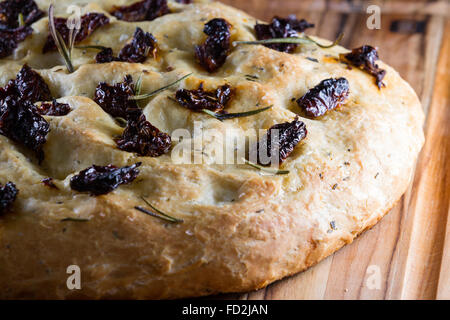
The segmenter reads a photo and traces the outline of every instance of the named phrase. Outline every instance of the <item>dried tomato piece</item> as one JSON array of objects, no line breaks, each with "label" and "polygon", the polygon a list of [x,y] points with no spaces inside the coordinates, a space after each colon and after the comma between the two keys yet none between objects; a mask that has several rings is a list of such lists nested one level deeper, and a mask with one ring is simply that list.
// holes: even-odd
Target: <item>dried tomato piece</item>
[{"label": "dried tomato piece", "polygon": [[120,52],[118,57],[120,61],[128,62],[133,63],[141,63],[145,62],[146,58],[150,53],[155,54],[157,47],[157,42],[153,35],[144,31],[138,27],[135,32],[133,39],[130,44],[127,44]]},{"label": "dried tomato piece", "polygon": [[14,202],[16,198],[18,193],[18,190],[13,182],[9,182],[4,185],[4,187],[0,182],[0,214],[3,214],[7,209],[11,207],[12,203]]},{"label": "dried tomato piece", "polygon": [[130,22],[143,21],[150,21],[155,19],[166,14],[171,13],[167,5],[167,0],[145,0],[140,2],[135,3],[129,6],[124,6],[116,7],[114,11],[111,14],[121,20]]},{"label": "dried tomato piece", "polygon": [[40,101],[48,101],[52,100],[52,96],[49,87],[41,76],[27,65],[25,64],[19,72],[16,78],[15,83],[16,89],[21,100],[26,100],[32,103]]},{"label": "dried tomato piece", "polygon": [[39,114],[43,115],[52,116],[64,116],[71,112],[71,108],[68,104],[60,103],[59,103],[55,100],[54,99],[51,103],[49,102],[42,103],[42,104],[36,107]]},{"label": "dried tomato piece", "polygon": [[27,101],[33,103],[40,101],[47,101],[52,100],[52,96],[49,87],[41,76],[27,65],[25,64],[22,68],[17,75],[16,79],[10,80],[7,86],[3,88],[0,88],[0,101],[4,100],[5,98],[9,96],[13,97],[13,99]]},{"label": "dried tomato piece", "polygon": [[44,12],[39,9],[36,3],[32,0],[7,0],[0,2],[0,28],[9,29],[14,29],[19,27],[19,14],[22,14],[25,25],[28,26],[39,19],[44,16]]},{"label": "dried tomato piece", "polygon": [[[275,152],[278,152],[279,162],[281,164],[288,158],[300,141],[306,138],[307,134],[306,125],[297,118],[293,121],[275,125],[268,130],[266,137],[259,142],[257,147],[258,153],[258,163],[262,165],[268,165],[268,163],[264,163],[263,159],[261,159],[260,148],[265,148],[261,151],[265,153],[269,160],[276,156]],[[272,144],[272,139],[277,139],[274,146]],[[275,138],[271,138],[273,134]]]},{"label": "dried tomato piece", "polygon": [[[89,13],[81,17],[81,27],[77,34],[75,38],[75,43],[78,43],[82,41],[90,35],[97,29],[105,25],[109,24],[110,20],[104,14],[98,13]],[[67,25],[67,18],[54,18],[56,30],[60,33],[64,41],[68,43],[69,39],[70,31]],[[52,36],[49,34],[46,42],[43,49],[43,53],[45,53],[57,49],[56,45]]]},{"label": "dried tomato piece", "polygon": [[32,34],[33,30],[31,27],[20,27],[20,28],[9,30],[4,30],[0,29],[0,58],[4,58],[12,54],[17,47],[20,42],[24,41],[26,37]]},{"label": "dried tomato piece", "polygon": [[114,117],[120,117],[128,120],[131,117],[135,119],[139,117],[142,111],[138,106],[135,100],[129,100],[129,97],[135,95],[133,81],[131,75],[127,75],[122,83],[118,83],[114,85],[108,85],[107,83],[103,82],[98,85],[96,89],[94,100],[104,111]]},{"label": "dried tomato piece", "polygon": [[382,81],[386,74],[386,70],[380,69],[376,62],[379,58],[378,54],[377,49],[371,46],[366,45],[352,50],[350,53],[341,55],[341,59],[348,62],[356,67],[360,68],[364,70],[375,77],[377,86],[381,89],[381,87],[385,87],[385,85]]},{"label": "dried tomato piece", "polygon": [[112,48],[105,48],[97,54],[95,58],[97,63],[109,63],[115,61],[119,61],[119,59],[114,56]]},{"label": "dried tomato piece", "polygon": [[7,86],[0,89],[0,134],[4,135],[12,140],[22,144],[35,152],[40,162],[42,161],[44,156],[42,148],[46,140],[46,136],[49,131],[49,125],[45,119],[40,115],[38,109],[32,104],[39,101],[52,99],[50,91],[47,85],[40,75],[25,64],[18,74],[15,80],[10,80]]},{"label": "dried tomato piece", "polygon": [[158,157],[169,152],[172,144],[171,138],[167,133],[162,132],[147,121],[145,115],[142,114],[138,119],[129,121],[122,135],[116,142],[119,148],[124,151],[137,153],[141,156]]},{"label": "dried tomato piece", "polygon": [[132,41],[123,48],[119,53],[119,57],[115,57],[111,48],[106,48],[104,49],[96,55],[96,62],[99,63],[110,63],[108,62],[118,61],[134,63],[143,63],[147,58],[150,53],[151,53],[155,56],[157,49],[157,41],[152,34],[145,32],[140,28],[138,27],[135,32]]},{"label": "dried tomato piece", "polygon": [[98,166],[94,165],[80,172],[79,174],[72,177],[70,183],[71,189],[81,192],[89,192],[93,195],[103,195],[111,192],[123,184],[129,184],[135,180],[139,173],[138,167],[140,167],[142,163],[139,162],[133,165],[120,168],[112,165],[104,166]]},{"label": "dried tomato piece", "polygon": [[49,124],[37,111],[35,107],[31,102],[24,100],[18,100],[13,96],[7,96],[2,102],[0,106],[0,134],[4,135],[12,140],[22,144],[35,152],[40,162],[43,160],[44,155],[42,149],[43,146],[46,141],[46,136],[49,131]]},{"label": "dried tomato piece", "polygon": [[[309,24],[305,19],[298,20],[295,15],[291,15],[287,18],[273,17],[271,24],[256,24],[255,29],[256,35],[258,40],[265,40],[277,38],[289,38],[298,36],[297,32],[304,32],[306,29],[314,27],[314,24]],[[290,53],[294,52],[298,45],[299,44],[267,44],[266,47],[282,52]]]},{"label": "dried tomato piece", "polygon": [[312,89],[309,90],[304,96],[297,100],[298,105],[305,111],[308,116],[313,117],[319,117],[325,114],[327,111],[332,110],[343,104],[348,97],[349,93],[349,82],[344,78],[336,79],[332,78],[324,80]]},{"label": "dried tomato piece", "polygon": [[203,88],[203,82],[197,90],[190,90],[182,89],[177,91],[176,96],[177,101],[183,106],[193,111],[199,112],[205,109],[215,112],[222,112],[227,104],[230,100],[232,95],[232,88],[228,85],[224,85],[220,87],[216,90],[210,91],[205,91]]},{"label": "dried tomato piece", "polygon": [[224,19],[216,18],[205,24],[204,33],[209,36],[203,45],[195,47],[196,58],[201,66],[210,72],[214,72],[224,64],[228,55],[230,47],[231,25]]}]

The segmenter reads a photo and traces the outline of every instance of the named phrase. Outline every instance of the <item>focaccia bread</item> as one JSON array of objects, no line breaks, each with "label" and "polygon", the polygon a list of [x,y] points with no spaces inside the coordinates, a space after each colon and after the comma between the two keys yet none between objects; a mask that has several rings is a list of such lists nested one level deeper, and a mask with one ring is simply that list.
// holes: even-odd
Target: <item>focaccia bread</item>
[{"label": "focaccia bread", "polygon": [[[417,157],[424,141],[422,107],[414,91],[392,68],[380,61],[374,67],[373,52],[367,54],[363,66],[351,60],[347,49],[338,46],[323,48],[311,42],[289,47],[285,45],[236,44],[232,42],[256,40],[256,19],[218,2],[200,1],[167,1],[144,1],[149,8],[144,13],[118,7],[134,4],[127,0],[56,1],[53,16],[66,18],[77,10],[69,5],[78,5],[82,15],[97,13],[96,27],[80,36],[72,53],[73,72],[69,73],[49,34],[49,0],[36,0],[38,10],[12,14],[9,29],[27,34],[17,43],[2,43],[5,49],[0,64],[0,198],[0,298],[37,298],[41,299],[100,298],[157,299],[189,297],[257,289],[312,266],[350,242],[381,219],[398,201],[409,184]],[[294,140],[280,161],[284,174],[269,175],[245,163],[221,164],[214,139],[201,139],[196,127],[221,133],[228,143],[240,135],[231,129],[266,131],[277,124],[297,124]],[[218,115],[241,113],[271,106],[268,110],[250,116],[219,120],[189,105],[189,94],[196,89],[213,92],[207,107]],[[121,108],[131,100],[116,101],[120,108],[114,111],[110,101],[122,99],[120,86],[145,94],[164,87],[181,78],[183,80],[147,99],[139,100],[137,110]],[[203,160],[198,164],[176,163],[173,153],[181,144],[194,146],[192,152]],[[118,173],[115,167],[126,169],[115,177],[115,187],[88,179],[86,170]],[[67,267],[77,265],[81,272],[81,289],[69,290]],[[144,50],[130,53],[126,50],[139,26],[145,43]],[[214,19],[221,19],[216,27],[226,31],[217,44],[204,26]],[[133,132],[140,124],[145,132],[138,143],[132,143]],[[175,139],[173,132],[180,129],[191,134],[187,139]],[[326,79],[334,79],[330,88],[317,86]],[[99,49],[85,46],[100,46],[112,49],[99,55]],[[321,44],[331,44],[327,40],[313,38]],[[127,121],[128,136],[124,133],[123,121]],[[332,106],[328,98],[342,100]],[[211,48],[216,49],[214,59],[210,59]],[[37,85],[27,85],[27,79],[32,79]],[[131,120],[132,111],[140,115]],[[169,216],[163,217],[155,208]]]}]

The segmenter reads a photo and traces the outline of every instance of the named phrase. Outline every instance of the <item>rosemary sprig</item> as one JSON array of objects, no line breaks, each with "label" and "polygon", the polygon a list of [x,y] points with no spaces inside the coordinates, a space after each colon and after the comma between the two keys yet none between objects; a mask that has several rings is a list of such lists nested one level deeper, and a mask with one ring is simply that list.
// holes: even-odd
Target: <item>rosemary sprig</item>
[{"label": "rosemary sprig", "polygon": [[61,222],[86,222],[90,221],[90,219],[82,218],[75,218],[67,217],[69,218],[65,218],[61,220],[59,221]]},{"label": "rosemary sprig", "polygon": [[72,50],[78,30],[75,32],[71,29],[69,37],[69,42],[70,43],[66,44],[62,36],[57,30],[55,26],[54,17],[54,7],[52,3],[49,8],[49,25],[50,33],[54,40],[57,48],[60,54],[64,60],[69,73],[73,73],[74,69],[71,58],[72,58]]},{"label": "rosemary sprig", "polygon": [[291,172],[287,170],[283,170],[268,168],[264,167],[249,161],[250,160],[244,159],[242,160],[245,161],[246,164],[258,170],[269,174],[278,175],[286,175],[290,173]]},{"label": "rosemary sprig", "polygon": [[166,214],[153,206],[153,205],[149,203],[146,199],[142,197],[142,199],[151,209],[155,211],[156,212],[153,212],[139,206],[136,206],[135,209],[151,216],[171,223],[181,223],[185,222],[181,219],[175,218]]},{"label": "rosemary sprig", "polygon": [[274,106],[272,104],[271,106],[246,112],[236,113],[232,113],[224,114],[216,113],[210,110],[204,109],[202,109],[202,112],[211,116],[215,118],[220,121],[223,121],[236,118],[248,117],[251,116],[261,113],[270,109]]},{"label": "rosemary sprig", "polygon": [[237,41],[233,42],[233,46],[237,46],[242,44],[249,45],[256,45],[260,44],[264,45],[269,44],[284,44],[282,43],[291,44],[314,44],[322,48],[330,48],[335,46],[339,44],[345,34],[341,33],[331,45],[324,45],[318,42],[305,34],[304,37],[277,38],[264,40],[246,41]]},{"label": "rosemary sprig", "polygon": [[19,27],[24,27],[25,25],[24,17],[22,13],[19,13],[18,17],[18,21]]},{"label": "rosemary sprig", "polygon": [[192,75],[194,73],[190,73],[177,80],[176,81],[169,84],[168,85],[154,91],[146,94],[130,96],[128,99],[131,100],[143,100],[151,97],[168,89],[176,85]]}]

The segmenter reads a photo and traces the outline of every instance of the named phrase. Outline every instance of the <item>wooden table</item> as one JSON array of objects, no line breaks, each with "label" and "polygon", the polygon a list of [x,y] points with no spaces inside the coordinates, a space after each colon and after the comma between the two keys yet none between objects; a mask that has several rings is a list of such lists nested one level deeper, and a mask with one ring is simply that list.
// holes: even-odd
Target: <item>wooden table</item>
[{"label": "wooden table", "polygon": [[[367,43],[378,47],[382,60],[395,67],[406,80],[411,83],[421,99],[427,118],[425,127],[427,140],[418,162],[413,184],[397,206],[375,227],[361,236],[354,242],[305,272],[276,283],[256,292],[220,296],[227,299],[450,299],[450,80],[450,6],[448,0],[428,1],[369,1],[381,6],[381,30],[370,30],[365,26],[368,16],[366,9],[368,5],[367,1],[307,0],[221,0],[226,3],[242,9],[260,19],[267,21],[275,15],[285,16],[294,14],[316,24],[316,28],[309,33],[333,40],[341,32],[346,33],[342,45],[350,49]],[[381,278],[381,288],[374,288],[371,281],[379,270]]]}]

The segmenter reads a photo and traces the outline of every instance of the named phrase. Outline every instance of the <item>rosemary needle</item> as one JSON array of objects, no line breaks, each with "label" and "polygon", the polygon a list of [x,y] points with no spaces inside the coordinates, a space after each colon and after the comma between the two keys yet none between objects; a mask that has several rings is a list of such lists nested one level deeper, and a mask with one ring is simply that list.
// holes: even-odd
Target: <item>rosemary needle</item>
[{"label": "rosemary needle", "polygon": [[80,49],[91,49],[103,51],[104,50],[109,48],[104,46],[98,45],[83,45],[81,46],[75,46],[75,48]]},{"label": "rosemary needle", "polygon": [[159,219],[173,223],[180,223],[185,222],[181,219],[175,218],[166,214],[153,206],[153,205],[149,203],[146,199],[142,197],[142,199],[151,209],[155,211],[155,212],[148,210],[139,206],[136,206],[135,209],[151,216]]},{"label": "rosemary needle", "polygon": [[135,95],[138,96],[140,95],[142,87],[143,75],[143,74],[142,72],[139,76],[139,77],[135,84]]},{"label": "rosemary needle", "polygon": [[273,106],[272,104],[271,106],[246,112],[236,113],[228,113],[226,114],[216,113],[210,110],[204,109],[202,109],[202,112],[211,116],[215,118],[220,121],[237,118],[247,117],[255,115],[268,110],[272,108]]},{"label": "rosemary needle", "polygon": [[140,95],[131,96],[130,95],[129,100],[143,100],[151,97],[166,90],[171,87],[176,85],[192,75],[194,73],[190,73],[177,80],[176,81],[169,84],[168,85],[149,93]]}]

